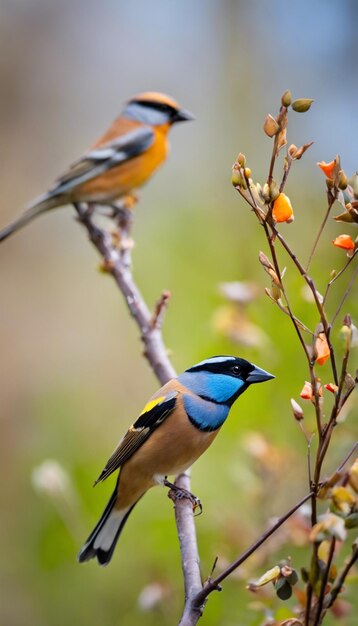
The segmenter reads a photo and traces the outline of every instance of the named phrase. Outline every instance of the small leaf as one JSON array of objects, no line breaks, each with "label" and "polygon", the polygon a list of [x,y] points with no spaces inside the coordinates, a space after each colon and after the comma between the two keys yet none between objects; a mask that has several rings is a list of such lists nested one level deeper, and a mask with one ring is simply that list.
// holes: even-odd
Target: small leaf
[{"label": "small leaf", "polygon": [[277,596],[282,600],[288,600],[292,595],[292,588],[288,581],[284,578],[279,578],[274,585]]}]

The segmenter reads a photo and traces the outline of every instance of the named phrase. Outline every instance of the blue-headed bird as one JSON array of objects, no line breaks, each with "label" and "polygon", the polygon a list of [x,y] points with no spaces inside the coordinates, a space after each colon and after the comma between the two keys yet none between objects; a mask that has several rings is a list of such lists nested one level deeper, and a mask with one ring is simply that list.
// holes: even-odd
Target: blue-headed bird
[{"label": "blue-headed bird", "polygon": [[251,384],[267,381],[275,376],[243,359],[232,356],[215,356],[200,362],[165,384],[151,398],[138,418],[120,441],[95,484],[103,480],[120,468],[114,491],[99,521],[82,548],[78,556],[80,563],[96,557],[101,566],[107,565],[111,559],[118,539],[131,512],[138,501],[154,485],[174,486],[166,480],[168,476],[176,475],[188,469],[203,453],[213,441],[225,421],[234,402]]},{"label": "blue-headed bird", "polygon": [[115,201],[133,197],[135,190],[143,185],[166,159],[168,152],[168,132],[174,123],[195,119],[191,113],[181,108],[177,102],[167,95],[155,92],[145,92],[133,97],[127,104],[120,115],[87,153],[71,165],[67,171],[57,179],[51,188],[28,205],[24,213],[16,220],[0,232],[0,242],[41,214],[59,206],[86,202],[112,206]]}]

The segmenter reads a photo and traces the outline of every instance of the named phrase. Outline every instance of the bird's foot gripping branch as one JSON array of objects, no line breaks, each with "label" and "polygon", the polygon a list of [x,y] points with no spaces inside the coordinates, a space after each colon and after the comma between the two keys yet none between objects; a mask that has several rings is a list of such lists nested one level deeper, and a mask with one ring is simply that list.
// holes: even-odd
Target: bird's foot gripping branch
[{"label": "bird's foot gripping branch", "polygon": [[[177,500],[186,499],[192,504],[194,514],[199,515],[202,513],[203,509],[202,504],[199,498],[189,491],[183,488],[182,488],[175,484],[170,482],[166,478],[163,484],[170,489],[168,493],[168,497],[175,503]],[[196,513],[196,509],[198,509],[198,513]]]}]

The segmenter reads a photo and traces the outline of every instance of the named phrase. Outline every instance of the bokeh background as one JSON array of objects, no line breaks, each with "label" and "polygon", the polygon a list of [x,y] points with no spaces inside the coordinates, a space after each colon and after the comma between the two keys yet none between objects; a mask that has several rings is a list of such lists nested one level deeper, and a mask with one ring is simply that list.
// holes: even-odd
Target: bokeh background
[{"label": "bokeh background", "polygon": [[[23,205],[39,193],[104,130],[129,96],[144,89],[166,91],[195,113],[198,121],[173,129],[170,160],[141,193],[134,230],[134,270],[136,280],[151,306],[165,287],[173,293],[163,332],[177,371],[213,354],[235,353],[253,360],[277,375],[276,381],[252,389],[241,399],[217,441],[193,469],[193,490],[204,502],[204,514],[196,521],[204,578],[218,554],[220,568],[260,534],[272,516],[281,514],[307,491],[305,442],[290,414],[289,397],[297,397],[306,376],[303,358],[289,323],[262,293],[268,281],[257,261],[258,250],[265,247],[255,219],[230,185],[230,167],[238,151],[245,151],[256,180],[265,180],[271,144],[261,129],[266,113],[276,113],[281,93],[290,87],[296,97],[312,97],[316,102],[307,115],[290,115],[289,141],[299,145],[314,138],[315,144],[294,169],[287,189],[297,213],[294,225],[281,227],[304,259],[325,210],[324,179],[314,164],[319,160],[329,161],[339,152],[348,175],[357,168],[358,44],[356,34],[358,6],[354,0],[301,2],[225,0],[168,1],[0,0],[0,187],[1,226],[15,217]],[[138,332],[111,280],[98,272],[99,261],[69,206],[37,221],[0,246],[0,340],[1,430],[0,447],[1,505],[0,623],[8,626],[127,625],[175,624],[182,604],[182,584],[179,553],[171,505],[162,489],[154,490],[138,505],[121,539],[111,565],[104,571],[93,562],[79,567],[76,552],[101,513],[113,485],[91,486],[115,444],[158,384],[141,354]],[[245,582],[290,553],[297,568],[308,563],[302,527],[296,521],[225,584],[223,593],[212,596],[202,621],[206,625],[260,624],[264,618],[256,599],[245,590]],[[244,310],[251,327],[252,346],[238,345],[222,335],[227,311],[218,283],[238,280],[256,283],[259,296]],[[331,239],[342,232],[341,225],[331,222],[313,267],[321,290],[332,268],[342,266],[345,254],[331,246]],[[347,421],[339,428],[326,471],[332,470],[350,447],[355,436],[356,400],[352,400]],[[57,476],[62,492],[52,496],[35,489],[33,471],[49,459],[59,464],[66,476]],[[288,279],[298,312],[314,327],[316,321],[312,306],[301,297],[302,284],[290,269]],[[275,616],[285,618],[288,608],[272,599]],[[358,314],[354,290],[344,309]],[[354,610],[342,620],[347,625],[355,623]],[[341,288],[335,288],[331,313]],[[329,377],[328,366],[321,378]]]}]

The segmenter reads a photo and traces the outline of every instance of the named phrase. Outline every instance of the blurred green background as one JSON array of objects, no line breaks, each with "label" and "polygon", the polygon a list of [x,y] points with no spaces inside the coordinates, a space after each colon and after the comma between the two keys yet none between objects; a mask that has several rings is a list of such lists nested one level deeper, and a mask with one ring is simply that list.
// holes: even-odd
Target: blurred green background
[{"label": "blurred green background", "polygon": [[[135,278],[151,306],[164,288],[173,292],[163,332],[177,371],[213,354],[231,353],[246,357],[276,374],[277,380],[250,390],[238,403],[216,443],[193,468],[193,490],[204,502],[204,514],[196,520],[203,578],[209,575],[216,554],[222,568],[262,532],[271,516],[279,515],[307,492],[306,445],[290,413],[289,398],[298,396],[307,372],[293,329],[262,292],[268,279],[257,262],[259,248],[267,251],[255,219],[230,185],[231,164],[240,150],[246,153],[255,180],[265,181],[271,145],[261,128],[267,112],[276,113],[282,91],[291,87],[295,97],[314,97],[315,103],[308,115],[290,115],[289,143],[317,142],[294,168],[287,189],[295,209],[296,222],[281,229],[305,260],[325,208],[324,178],[314,164],[319,160],[331,161],[338,151],[348,175],[357,168],[357,2],[347,0],[337,3],[314,0],[298,3],[220,0],[130,2],[82,0],[0,0],[0,38],[1,226],[15,217],[23,205],[37,195],[102,132],[131,94],[148,89],[168,92],[196,114],[197,122],[173,129],[170,160],[141,193],[134,229],[136,245],[133,255]],[[142,356],[136,328],[111,280],[97,272],[99,260],[69,207],[40,219],[0,247],[1,508],[0,623],[7,626],[132,625],[175,625],[182,605],[182,576],[172,508],[164,490],[154,490],[139,503],[123,534],[110,567],[101,570],[94,562],[79,567],[75,555],[102,511],[112,487],[112,480],[92,491],[92,484],[116,443],[158,384]],[[260,624],[264,618],[256,597],[245,590],[245,583],[290,554],[297,569],[308,562],[304,532],[297,521],[279,534],[224,585],[224,591],[211,597],[201,623],[209,625]],[[267,336],[252,347],[236,345],[216,331],[214,320],[225,301],[217,289],[220,281],[255,281],[259,296],[247,309],[248,318]],[[313,269],[321,291],[332,268],[343,265],[345,253],[330,246],[334,236],[352,229],[330,222]],[[57,461],[69,477],[61,497],[48,497],[33,488],[32,471],[48,459]],[[337,431],[326,471],[331,471],[345,455],[356,435],[357,400],[352,399],[347,420]],[[301,298],[302,283],[289,268],[287,278],[297,313],[313,326],[317,323],[313,307]],[[296,602],[278,603],[268,589],[275,615],[283,619]],[[344,308],[357,316],[357,299],[353,291]],[[344,285],[332,289],[331,313]],[[354,610],[342,620],[347,626],[355,623]],[[322,370],[322,381],[330,382],[328,364]],[[314,425],[308,409],[307,428]]]}]

